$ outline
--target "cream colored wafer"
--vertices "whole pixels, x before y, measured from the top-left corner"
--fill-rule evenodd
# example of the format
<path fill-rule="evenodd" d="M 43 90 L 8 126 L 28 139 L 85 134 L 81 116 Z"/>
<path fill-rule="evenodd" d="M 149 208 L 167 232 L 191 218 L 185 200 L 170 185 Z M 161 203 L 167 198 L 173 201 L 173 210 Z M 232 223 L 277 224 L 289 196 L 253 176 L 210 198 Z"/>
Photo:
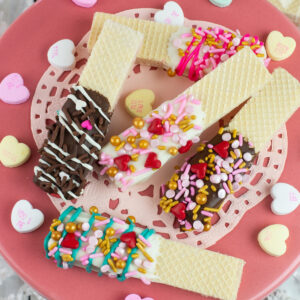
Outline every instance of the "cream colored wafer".
<path fill-rule="evenodd" d="M 71 206 L 63 212 L 59 218 L 54 220 L 50 228 L 50 232 L 45 239 L 44 246 L 47 257 L 55 259 L 58 265 L 66 269 L 74 265 L 85 268 L 89 272 L 94 269 L 100 276 L 104 274 L 115 277 L 122 281 L 130 277 L 141 279 L 145 284 L 151 281 L 169 285 L 224 300 L 236 300 L 245 262 L 241 259 L 206 250 L 201 250 L 191 246 L 178 242 L 166 240 L 150 229 L 142 229 L 135 226 L 127 220 L 128 224 L 121 220 L 113 217 L 109 219 L 95 214 L 97 211 L 95 207 L 91 208 L 93 215 Z M 71 228 L 75 223 L 77 227 L 76 238 L 74 239 Z M 96 276 L 95 274 L 82 276 Z M 76 244 L 76 239 L 81 242 Z M 61 235 L 61 241 L 57 243 Z M 99 246 L 95 247 L 97 241 Z M 77 224 L 81 224 L 78 228 Z"/>
<path fill-rule="evenodd" d="M 249 141 L 254 145 L 256 153 L 257 152 L 261 151 L 272 137 L 297 109 L 300 105 L 300 85 L 297 79 L 292 76 L 285 69 L 278 68 L 273 72 L 271 81 L 254 97 L 244 106 L 229 124 L 229 129 L 232 130 L 236 129 L 249 139 Z"/>
<path fill-rule="evenodd" d="M 168 55 L 168 46 L 169 40 L 172 34 L 177 31 L 179 27 L 166 24 L 159 23 L 151 21 L 131 18 L 110 14 L 99 12 L 95 13 L 91 30 L 88 45 L 88 49 L 91 51 L 94 46 L 106 20 L 111 20 L 120 24 L 126 25 L 134 30 L 138 31 L 144 35 L 144 41 L 140 51 L 137 58 L 137 62 L 143 64 L 159 67 L 168 67 L 168 61 L 167 63 Z"/>
<path fill-rule="evenodd" d="M 183 140 L 195 143 L 200 140 L 194 140 L 206 129 L 243 102 L 250 97 L 254 95 L 264 86 L 271 76 L 268 71 L 249 48 L 245 48 L 225 62 L 189 88 L 176 98 L 163 104 L 152 112 L 145 118 L 144 126 L 138 129 L 133 127 L 129 128 L 119 135 L 125 146 L 127 140 L 128 132 L 136 131 L 140 133 L 143 140 L 147 140 L 148 144 L 146 151 L 143 151 L 144 147 L 136 148 L 124 147 L 125 153 L 131 156 L 138 153 L 139 155 L 137 159 L 132 159 L 128 164 L 132 166 L 131 171 L 119 169 L 119 175 L 113 177 L 114 182 L 123 188 L 147 179 L 159 168 L 159 164 L 146 164 L 150 152 L 155 153 L 162 166 L 178 152 L 185 153 L 181 149 L 184 144 Z M 190 119 L 189 124 L 184 124 L 179 122 L 173 133 L 170 129 L 165 129 L 164 133 L 157 136 L 156 140 L 159 143 L 153 141 L 152 136 L 145 136 L 144 132 L 151 131 L 151 120 L 155 117 L 165 121 L 171 109 L 174 119 L 184 117 Z M 115 147 L 114 143 L 108 143 L 102 150 L 100 164 L 109 168 L 118 166 L 119 165 L 112 165 L 112 160 L 119 156 L 120 147 Z M 135 144 L 140 146 L 140 140 L 136 139 Z M 183 105 L 179 104 L 181 100 L 185 101 Z M 202 102 L 192 102 L 196 99 Z M 173 120 L 168 120 L 170 125 Z M 111 175 L 110 170 L 107 175 Z M 168 105 L 168 109 L 164 108 Z"/>
<path fill-rule="evenodd" d="M 80 77 L 79 84 L 88 89 L 98 92 L 108 98 L 112 109 L 114 108 L 117 102 L 120 91 L 134 61 L 142 43 L 143 38 L 142 34 L 123 25 L 108 20 L 103 27 L 102 33 L 95 44 L 94 49 Z"/>

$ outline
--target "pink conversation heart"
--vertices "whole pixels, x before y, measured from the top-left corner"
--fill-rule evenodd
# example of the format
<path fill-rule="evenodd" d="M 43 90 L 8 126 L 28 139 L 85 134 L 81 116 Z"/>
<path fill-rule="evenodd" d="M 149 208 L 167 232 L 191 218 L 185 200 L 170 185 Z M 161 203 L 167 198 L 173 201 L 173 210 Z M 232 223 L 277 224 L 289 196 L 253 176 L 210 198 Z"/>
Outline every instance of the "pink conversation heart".
<path fill-rule="evenodd" d="M 90 129 L 91 131 L 93 127 L 92 126 L 90 121 L 88 120 L 85 121 L 81 123 L 82 128 L 85 128 L 90 131 Z"/>
<path fill-rule="evenodd" d="M 72 0 L 73 2 L 74 3 L 79 6 L 87 8 L 89 8 L 93 6 L 97 3 L 97 0 Z"/>
<path fill-rule="evenodd" d="M 0 99 L 4 102 L 10 104 L 19 104 L 23 103 L 28 100 L 30 96 L 30 92 L 26 86 L 24 86 L 24 82 L 22 77 L 20 74 L 16 73 L 12 73 L 5 77 L 0 84 Z"/>
<path fill-rule="evenodd" d="M 152 298 L 147 297 L 145 298 L 141 298 L 139 295 L 135 294 L 131 294 L 129 295 L 124 299 L 127 300 L 155 300 Z"/>

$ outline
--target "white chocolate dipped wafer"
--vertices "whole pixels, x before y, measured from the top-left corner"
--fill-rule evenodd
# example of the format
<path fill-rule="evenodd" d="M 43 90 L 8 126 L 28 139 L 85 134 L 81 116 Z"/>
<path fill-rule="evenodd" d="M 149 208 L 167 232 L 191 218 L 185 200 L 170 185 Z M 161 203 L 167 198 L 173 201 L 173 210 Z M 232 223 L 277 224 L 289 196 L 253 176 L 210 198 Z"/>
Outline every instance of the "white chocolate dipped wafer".
<path fill-rule="evenodd" d="M 229 300 L 236 300 L 245 262 L 241 259 L 206 250 L 200 250 L 195 247 L 189 246 L 182 243 L 166 240 L 151 229 L 143 229 L 135 227 L 133 217 L 128 217 L 125 222 L 117 218 L 107 218 L 100 215 L 96 207 L 90 208 L 90 214 L 72 206 L 64 211 L 57 220 L 53 221 L 48 234 L 44 242 L 44 246 L 47 258 L 52 258 L 56 260 L 58 266 L 67 269 L 74 265 L 84 268 L 89 272 L 96 271 L 100 277 L 104 274 L 122 281 L 131 277 L 137 278 L 148 284 L 152 281 L 177 287 L 220 299 Z"/>
<path fill-rule="evenodd" d="M 143 119 L 138 118 L 133 120 L 133 125 L 118 136 L 113 136 L 108 144 L 102 150 L 99 164 L 104 167 L 100 174 L 107 173 L 116 184 L 123 188 L 147 179 L 175 155 L 187 152 L 193 144 L 199 142 L 199 136 L 203 131 L 251 96 L 256 94 L 265 84 L 272 77 L 267 70 L 247 47 L 241 51 L 189 88 L 176 98 L 163 104 Z"/>
<path fill-rule="evenodd" d="M 142 34 L 120 24 L 108 21 L 104 26 L 79 80 L 79 84 L 74 86 L 63 107 L 58 113 L 55 123 L 48 128 L 48 138 L 40 150 L 41 156 L 39 163 L 34 169 L 36 184 L 48 193 L 57 195 L 64 200 L 69 200 L 77 198 L 81 195 L 86 184 L 85 177 L 89 171 L 93 171 L 93 163 L 97 159 L 105 138 L 113 111 L 118 99 L 121 88 L 132 66 L 143 39 Z"/>
<path fill-rule="evenodd" d="M 218 212 L 226 201 L 226 197 L 238 190 L 243 183 L 249 180 L 248 174 L 257 153 L 263 149 L 271 138 L 297 109 L 300 105 L 300 83 L 284 69 L 276 69 L 272 75 L 272 79 L 252 98 L 244 106 L 231 121 L 228 128 L 221 128 L 216 136 L 211 139 L 208 143 L 200 145 L 194 155 L 186 161 L 183 165 L 162 188 L 162 197 L 160 205 L 166 213 L 171 212 L 178 220 L 182 231 L 194 229 L 201 232 L 210 230 L 213 213 Z"/>
<path fill-rule="evenodd" d="M 170 76 L 179 75 L 187 75 L 191 80 L 196 81 L 212 70 L 216 68 L 218 64 L 223 62 L 236 53 L 245 47 L 249 47 L 260 58 L 262 62 L 268 63 L 266 52 L 263 42 L 259 41 L 258 37 L 247 34 L 242 36 L 239 31 L 232 32 L 219 27 L 211 28 L 205 28 L 199 27 L 195 29 L 188 27 L 182 27 L 145 20 L 137 18 L 132 18 L 116 15 L 99 12 L 95 13 L 91 30 L 88 45 L 89 50 L 92 49 L 99 35 L 106 20 L 111 20 L 127 26 L 144 34 L 144 40 L 143 45 L 137 57 L 137 63 L 163 68 L 167 69 Z"/>

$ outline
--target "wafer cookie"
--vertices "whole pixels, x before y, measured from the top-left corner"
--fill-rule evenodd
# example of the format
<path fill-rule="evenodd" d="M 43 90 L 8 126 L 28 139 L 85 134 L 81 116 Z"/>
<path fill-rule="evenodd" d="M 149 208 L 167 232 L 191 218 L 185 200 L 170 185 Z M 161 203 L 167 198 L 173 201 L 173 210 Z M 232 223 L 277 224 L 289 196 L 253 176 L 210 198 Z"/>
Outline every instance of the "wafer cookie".
<path fill-rule="evenodd" d="M 211 229 L 211 220 L 214 213 L 220 210 L 228 195 L 238 190 L 243 183 L 250 179 L 248 173 L 257 153 L 263 149 L 271 138 L 297 109 L 300 105 L 300 83 L 284 69 L 276 69 L 272 75 L 272 78 L 258 94 L 251 98 L 237 114 L 229 124 L 228 129 L 221 128 L 216 136 L 211 139 L 207 144 L 201 144 L 198 148 L 198 152 L 189 159 L 172 177 L 167 184 L 162 186 L 162 197 L 160 205 L 166 213 L 171 212 L 178 220 L 182 231 L 190 230 L 207 231 Z"/>
<path fill-rule="evenodd" d="M 182 154 L 188 151 L 193 143 L 199 142 L 198 136 L 206 129 L 244 101 L 253 95 L 264 86 L 271 76 L 267 70 L 249 49 L 245 48 L 185 91 L 173 100 L 165 102 L 143 119 L 135 118 L 132 126 L 117 136 L 111 137 L 110 141 L 102 150 L 99 164 L 103 166 L 101 174 L 107 173 L 118 186 L 125 188 L 148 178 L 153 174 L 170 159 L 178 154 Z"/>
<path fill-rule="evenodd" d="M 177 242 L 165 240 L 152 229 L 143 229 L 135 227 L 133 217 L 128 217 L 125 222 L 117 218 L 107 218 L 100 215 L 96 207 L 90 207 L 90 213 L 82 211 L 82 208 L 75 208 L 71 206 L 64 211 L 58 219 L 53 220 L 49 233 L 45 239 L 44 246 L 47 257 L 56 260 L 58 266 L 67 269 L 74 265 L 85 268 L 87 272 L 96 271 L 100 277 L 104 274 L 122 281 L 131 277 L 137 278 L 148 284 L 152 281 L 177 287 L 220 299 L 229 300 L 236 300 L 245 262 L 241 259 L 206 250 L 202 250 Z"/>
<path fill-rule="evenodd" d="M 105 138 L 113 111 L 123 84 L 128 75 L 142 42 L 142 34 L 122 25 L 109 21 L 104 26 L 80 78 L 78 84 L 73 86 L 65 104 L 59 112 L 55 124 L 48 126 L 48 138 L 40 149 L 41 157 L 39 161 L 39 165 L 34 168 L 34 180 L 36 184 L 48 193 L 57 195 L 66 201 L 77 198 L 81 195 L 86 184 L 85 177 L 89 171 L 93 171 L 93 162 L 97 160 Z"/>
<path fill-rule="evenodd" d="M 137 57 L 137 63 L 163 68 L 167 69 L 170 76 L 179 75 L 187 75 L 191 80 L 196 81 L 212 70 L 216 68 L 218 64 L 223 62 L 245 47 L 249 47 L 263 62 L 266 58 L 266 53 L 263 42 L 259 41 L 258 36 L 245 35 L 241 35 L 239 31 L 235 32 L 230 32 L 219 27 L 211 28 L 199 28 L 182 27 L 145 20 L 137 18 L 132 18 L 99 12 L 96 12 L 94 16 L 88 44 L 88 48 L 91 50 L 106 21 L 111 20 L 130 27 L 144 34 L 144 41 L 141 49 Z"/>

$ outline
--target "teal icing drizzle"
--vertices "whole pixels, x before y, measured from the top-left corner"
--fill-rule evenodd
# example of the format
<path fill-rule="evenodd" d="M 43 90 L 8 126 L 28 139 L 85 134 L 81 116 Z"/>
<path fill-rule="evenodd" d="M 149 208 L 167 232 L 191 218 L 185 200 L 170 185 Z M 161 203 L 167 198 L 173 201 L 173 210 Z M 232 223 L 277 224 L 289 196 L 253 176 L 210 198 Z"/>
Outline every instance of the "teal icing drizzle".
<path fill-rule="evenodd" d="M 105 239 L 107 229 L 112 225 L 113 225 L 114 222 L 111 218 L 110 221 L 105 227 L 103 231 L 103 239 Z M 87 266 L 86 265 L 86 270 L 89 274 L 92 270 L 92 264 L 93 258 L 89 258 L 89 262 Z M 96 246 L 94 252 L 91 254 L 95 254 L 96 253 L 98 248 L 100 247 L 98 246 Z"/>
<path fill-rule="evenodd" d="M 74 262 L 76 258 L 78 252 L 81 247 L 82 243 L 82 241 L 79 237 L 78 242 L 79 240 L 79 247 L 77 249 L 73 250 L 72 254 L 73 262 L 70 262 L 69 265 L 71 267 L 73 267 Z M 85 236 L 84 237 L 88 234 L 92 227 L 93 221 L 94 223 L 95 217 L 95 216 L 100 214 L 96 213 L 93 213 L 90 218 L 88 224 L 89 222 L 89 230 L 86 231 L 81 234 L 81 236 Z"/>
<path fill-rule="evenodd" d="M 111 251 L 106 255 L 100 268 L 100 270 L 98 274 L 98 276 L 102 276 L 101 268 L 102 266 L 107 264 L 108 259 L 112 258 L 111 257 L 111 254 L 114 253 L 114 252 L 119 245 L 121 241 L 119 238 L 113 245 L 111 248 Z M 130 219 L 130 224 L 127 230 L 122 233 L 122 234 L 127 233 L 133 231 L 133 230 L 135 226 L 131 220 Z"/>
<path fill-rule="evenodd" d="M 54 255 L 54 256 L 57 261 L 57 266 L 61 268 L 62 266 L 62 261 L 59 250 L 61 247 L 61 245 L 58 245 L 57 247 L 58 249 Z M 82 211 L 82 208 L 80 207 L 78 208 L 77 208 L 73 215 L 71 217 L 69 221 L 69 222 L 73 222 L 76 221 L 76 220 Z M 65 228 L 62 234 L 62 238 L 64 238 L 67 234 L 67 230 L 66 232 Z"/>
<path fill-rule="evenodd" d="M 76 209 L 72 206 L 69 206 L 68 208 L 64 210 L 58 219 L 62 222 L 63 222 L 65 218 L 66 218 L 68 214 L 70 214 L 73 209 Z M 52 232 L 50 231 L 47 235 L 44 241 L 44 247 L 46 254 L 46 256 L 49 260 L 50 258 L 48 254 L 49 250 L 48 249 L 48 245 L 49 241 L 51 238 Z"/>
<path fill-rule="evenodd" d="M 138 248 L 136 247 L 134 248 L 133 248 L 129 256 L 128 257 L 125 268 L 124 268 L 122 273 L 121 276 L 119 276 L 117 277 L 119 281 L 124 281 L 126 278 L 125 274 L 127 273 L 131 263 L 133 259 L 132 256 L 132 254 L 135 254 L 138 250 Z M 149 230 L 147 227 L 141 234 L 145 239 L 147 239 L 152 235 L 156 232 L 152 229 Z"/>

